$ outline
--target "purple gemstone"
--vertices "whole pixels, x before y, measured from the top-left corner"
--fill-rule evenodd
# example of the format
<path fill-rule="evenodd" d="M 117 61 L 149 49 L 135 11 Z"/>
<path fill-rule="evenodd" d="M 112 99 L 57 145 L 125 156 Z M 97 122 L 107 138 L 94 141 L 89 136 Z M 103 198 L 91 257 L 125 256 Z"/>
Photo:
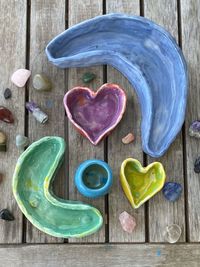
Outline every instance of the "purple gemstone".
<path fill-rule="evenodd" d="M 31 101 L 30 102 L 26 102 L 26 105 L 25 105 L 27 109 L 31 112 L 32 112 L 37 108 L 38 108 L 37 104 L 35 102 Z"/>
<path fill-rule="evenodd" d="M 193 121 L 189 128 L 189 135 L 193 137 L 200 138 L 200 120 L 195 120 L 197 121 Z"/>

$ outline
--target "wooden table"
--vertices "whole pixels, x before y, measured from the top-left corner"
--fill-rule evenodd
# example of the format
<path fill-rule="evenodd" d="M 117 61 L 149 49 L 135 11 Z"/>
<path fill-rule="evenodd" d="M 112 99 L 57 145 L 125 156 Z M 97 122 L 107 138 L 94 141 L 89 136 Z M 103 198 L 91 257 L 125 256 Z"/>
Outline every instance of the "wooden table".
<path fill-rule="evenodd" d="M 193 168 L 194 161 L 200 155 L 200 141 L 188 136 L 188 128 L 191 121 L 200 118 L 200 77 L 199 73 L 200 57 L 200 0 L 93 0 L 0 0 L 0 77 L 1 105 L 8 107 L 15 114 L 15 124 L 11 125 L 1 122 L 0 127 L 8 136 L 8 149 L 6 153 L 0 153 L 0 171 L 3 175 L 3 180 L 0 186 L 0 209 L 7 208 L 15 215 L 15 222 L 0 221 L 0 266 L 92 266 L 200 266 L 200 198 L 200 175 L 194 173 Z M 117 71 L 109 66 L 101 66 L 88 68 L 61 70 L 48 63 L 44 53 L 44 48 L 52 38 L 72 25 L 89 18 L 110 12 L 122 12 L 135 15 L 141 15 L 151 19 L 169 30 L 182 48 L 188 64 L 190 85 L 186 120 L 182 130 L 166 154 L 160 160 L 166 169 L 167 180 L 180 182 L 184 188 L 181 198 L 176 203 L 169 203 L 160 192 L 147 203 L 137 210 L 133 210 L 122 192 L 119 180 L 119 168 L 122 161 L 129 156 L 139 159 L 145 165 L 155 160 L 143 153 L 141 146 L 140 121 L 140 110 L 134 90 L 126 79 Z M 15 145 L 15 134 L 26 134 L 32 142 L 46 135 L 56 135 L 64 137 L 68 146 L 64 165 L 57 176 L 55 183 L 56 194 L 65 198 L 85 201 L 99 208 L 104 216 L 104 225 L 99 232 L 86 238 L 65 240 L 49 236 L 39 231 L 29 223 L 20 211 L 13 196 L 11 187 L 12 175 L 19 153 Z M 74 86 L 82 84 L 81 77 L 86 70 L 94 72 L 98 77 L 91 85 L 95 90 L 105 82 L 114 82 L 125 88 L 128 96 L 128 104 L 126 113 L 122 121 L 115 131 L 101 144 L 95 147 L 77 133 L 67 119 L 63 108 L 62 99 L 66 91 Z M 95 200 L 86 199 L 77 192 L 73 180 L 74 172 L 79 163 L 90 158 L 104 159 L 110 164 L 114 173 L 114 184 L 110 194 L 104 198 Z M 10 81 L 11 74 L 18 68 L 27 68 L 31 70 L 33 75 L 42 71 L 50 76 L 54 84 L 54 89 L 49 93 L 38 93 L 33 89 L 31 79 L 25 88 L 16 88 Z M 39 124 L 34 118 L 25 111 L 25 103 L 28 99 L 38 103 L 49 115 L 49 122 L 44 125 Z M 123 231 L 119 223 L 118 215 L 125 210 L 137 218 L 137 228 L 133 234 L 129 234 Z M 182 235 L 178 243 L 173 245 L 166 244 L 163 235 L 166 226 L 175 223 L 182 227 Z M 135 142 L 127 146 L 122 145 L 121 138 L 129 132 L 134 132 L 136 138 Z M 12 88 L 12 98 L 4 101 L 3 92 L 6 87 Z"/>

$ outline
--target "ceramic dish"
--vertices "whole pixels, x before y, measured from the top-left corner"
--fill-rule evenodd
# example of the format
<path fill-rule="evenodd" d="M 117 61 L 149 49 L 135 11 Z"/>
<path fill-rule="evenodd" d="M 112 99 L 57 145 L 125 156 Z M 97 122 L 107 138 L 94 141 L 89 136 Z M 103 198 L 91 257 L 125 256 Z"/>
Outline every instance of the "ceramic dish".
<path fill-rule="evenodd" d="M 143 17 L 136 17 L 123 14 L 110 14 L 99 16 L 76 25 L 65 31 L 52 40 L 48 45 L 46 49 L 46 53 L 49 61 L 60 68 L 79 67 L 85 67 L 93 65 L 106 64 L 110 64 L 124 74 L 135 89 L 141 106 L 142 120 L 141 126 L 143 150 L 152 157 L 158 157 L 163 155 L 180 130 L 184 121 L 187 95 L 187 75 L 186 64 L 183 55 L 174 38 L 163 28 L 151 21 Z"/>
<path fill-rule="evenodd" d="M 92 144 L 96 145 L 107 135 L 113 130 L 120 121 L 125 111 L 126 105 L 126 96 L 124 92 L 118 85 L 114 84 L 104 84 L 95 92 L 85 87 L 76 87 L 70 90 L 65 94 L 63 102 L 64 102 L 65 109 L 69 119 L 77 129 L 82 135 L 89 139 Z"/>
<path fill-rule="evenodd" d="M 92 198 L 96 198 L 104 195 L 108 193 L 112 185 L 113 178 L 112 173 L 112 171 L 109 165 L 105 162 L 101 160 L 91 159 L 92 160 L 87 160 L 81 163 L 77 169 L 76 173 L 75 174 L 75 183 L 79 192 L 85 196 L 88 197 Z"/>
<path fill-rule="evenodd" d="M 158 192 L 161 190 L 164 185 L 165 179 L 165 172 L 163 167 L 161 163 L 155 162 L 151 164 L 144 168 L 143 168 L 138 160 L 130 158 L 124 160 L 121 166 L 120 173 L 120 179 L 123 190 L 127 197 L 133 208 L 138 208 Z"/>
<path fill-rule="evenodd" d="M 36 227 L 42 231 L 52 236 L 65 238 L 70 237 L 82 237 L 94 233 L 101 227 L 103 220 L 99 211 L 95 208 L 77 201 L 68 201 L 55 196 L 52 191 L 52 183 L 56 173 L 63 159 L 65 148 L 65 143 L 63 139 L 59 137 L 45 137 L 35 142 L 19 157 L 15 170 L 13 178 L 13 192 L 16 200 L 21 210 L 29 221 Z"/>

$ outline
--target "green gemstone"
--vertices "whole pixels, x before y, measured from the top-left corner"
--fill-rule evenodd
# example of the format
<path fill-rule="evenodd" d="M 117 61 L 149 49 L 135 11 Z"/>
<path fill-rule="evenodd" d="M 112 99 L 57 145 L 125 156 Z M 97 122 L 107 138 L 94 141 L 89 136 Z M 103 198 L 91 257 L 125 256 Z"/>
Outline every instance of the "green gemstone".
<path fill-rule="evenodd" d="M 4 143 L 5 144 L 0 144 L 0 151 L 6 152 L 6 144 Z"/>
<path fill-rule="evenodd" d="M 88 83 L 95 79 L 96 77 L 97 76 L 93 73 L 89 72 L 85 73 L 84 73 L 82 77 L 82 79 L 84 83 Z"/>
<path fill-rule="evenodd" d="M 44 74 L 36 74 L 33 79 L 33 86 L 36 90 L 41 91 L 47 91 L 52 89 L 52 84 L 49 78 Z"/>

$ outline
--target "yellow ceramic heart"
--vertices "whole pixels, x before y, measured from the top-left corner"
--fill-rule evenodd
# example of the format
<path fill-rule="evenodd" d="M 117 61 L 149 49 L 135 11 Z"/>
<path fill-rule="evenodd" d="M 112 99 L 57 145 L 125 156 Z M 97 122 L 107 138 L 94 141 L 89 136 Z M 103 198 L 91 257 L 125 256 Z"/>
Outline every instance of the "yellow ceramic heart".
<path fill-rule="evenodd" d="M 165 172 L 163 167 L 160 162 L 155 162 L 151 164 L 144 168 L 143 168 L 141 164 L 138 160 L 131 158 L 127 158 L 129 159 L 124 160 L 121 166 L 120 173 L 120 179 L 123 190 L 131 204 L 133 208 L 139 208 L 142 204 L 148 200 L 153 196 L 159 191 L 161 190 L 164 184 L 165 180 Z"/>

